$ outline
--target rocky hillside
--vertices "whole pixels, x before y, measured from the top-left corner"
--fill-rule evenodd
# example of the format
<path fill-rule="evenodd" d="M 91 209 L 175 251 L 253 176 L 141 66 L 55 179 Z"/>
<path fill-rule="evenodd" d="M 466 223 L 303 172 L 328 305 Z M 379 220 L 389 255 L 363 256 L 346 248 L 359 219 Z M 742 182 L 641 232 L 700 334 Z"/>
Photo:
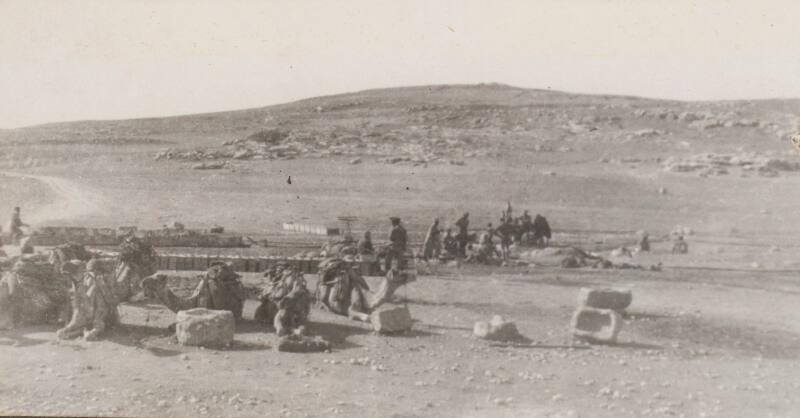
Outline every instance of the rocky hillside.
<path fill-rule="evenodd" d="M 26 145 L 136 146 L 151 149 L 148 155 L 159 160 L 186 162 L 201 168 L 221 168 L 233 161 L 246 161 L 341 156 L 356 164 L 367 157 L 393 164 L 464 163 L 473 158 L 494 158 L 546 153 L 573 153 L 581 158 L 604 158 L 612 160 L 657 155 L 685 157 L 706 152 L 745 152 L 769 154 L 789 150 L 789 137 L 800 130 L 800 100 L 731 101 L 721 102 L 678 102 L 618 96 L 572 94 L 545 90 L 524 89 L 494 84 L 393 88 L 314 98 L 276 106 L 230 112 L 152 119 L 60 123 L 0 132 L 0 139 L 5 146 Z"/>

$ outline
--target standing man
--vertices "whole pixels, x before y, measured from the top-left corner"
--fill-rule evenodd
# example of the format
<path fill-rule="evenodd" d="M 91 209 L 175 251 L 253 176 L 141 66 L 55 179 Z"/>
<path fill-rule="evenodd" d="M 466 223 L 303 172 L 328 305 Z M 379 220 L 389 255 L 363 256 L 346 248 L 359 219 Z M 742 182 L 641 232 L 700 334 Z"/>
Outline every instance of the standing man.
<path fill-rule="evenodd" d="M 439 228 L 439 220 L 437 217 L 430 227 L 426 235 L 423 247 L 423 258 L 426 260 L 430 258 L 438 258 L 441 252 L 441 231 Z"/>
<path fill-rule="evenodd" d="M 386 252 L 385 265 L 385 269 L 388 273 L 392 268 L 392 261 L 396 258 L 398 269 L 402 268 L 403 258 L 407 245 L 407 234 L 401 223 L 400 217 L 390 217 L 392 228 L 389 239 L 390 243 Z"/>
<path fill-rule="evenodd" d="M 452 229 L 448 228 L 443 239 L 443 243 L 444 249 L 448 256 L 457 256 L 458 250 L 458 243 L 456 239 L 452 234 Z"/>
<path fill-rule="evenodd" d="M 639 251 L 642 252 L 649 252 L 650 250 L 649 236 L 648 232 L 644 231 L 643 231 L 641 235 L 641 239 L 639 243 Z"/>
<path fill-rule="evenodd" d="M 20 207 L 15 207 L 10 220 L 9 225 L 10 236 L 12 244 L 19 244 L 19 240 L 24 234 L 21 227 L 25 226 L 25 227 L 29 226 L 21 221 L 20 211 Z"/>
<path fill-rule="evenodd" d="M 464 257 L 466 253 L 466 247 L 469 240 L 468 232 L 469 222 L 469 213 L 465 213 L 463 216 L 456 221 L 455 225 L 459 228 L 459 232 L 456 238 L 459 244 L 459 256 Z"/>
<path fill-rule="evenodd" d="M 506 218 L 505 222 L 497 228 L 496 233 L 500 238 L 501 247 L 502 251 L 502 256 L 504 260 L 508 260 L 510 253 L 510 246 L 512 242 L 514 228 L 509 218 Z"/>

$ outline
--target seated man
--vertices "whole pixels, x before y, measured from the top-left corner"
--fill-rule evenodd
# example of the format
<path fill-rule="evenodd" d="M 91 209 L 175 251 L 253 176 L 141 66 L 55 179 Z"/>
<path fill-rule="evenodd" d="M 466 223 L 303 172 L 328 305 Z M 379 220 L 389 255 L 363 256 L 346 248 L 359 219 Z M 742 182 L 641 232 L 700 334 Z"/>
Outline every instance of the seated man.
<path fill-rule="evenodd" d="M 370 231 L 365 231 L 363 238 L 358 242 L 358 255 L 374 255 L 375 252 L 373 244 L 371 241 L 371 235 Z"/>

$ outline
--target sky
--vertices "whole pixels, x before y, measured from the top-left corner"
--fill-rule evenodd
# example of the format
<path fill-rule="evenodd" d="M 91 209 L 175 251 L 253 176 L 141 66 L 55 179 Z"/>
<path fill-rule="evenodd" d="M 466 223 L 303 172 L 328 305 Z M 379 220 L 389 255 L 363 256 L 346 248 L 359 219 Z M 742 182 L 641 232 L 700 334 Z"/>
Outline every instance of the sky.
<path fill-rule="evenodd" d="M 0 129 L 58 121 L 152 117 L 258 107 L 310 97 L 374 88 L 431 84 L 497 82 L 521 87 L 692 100 L 800 97 L 800 2 L 793 0 L 654 0 L 384 1 L 374 0 L 310 1 L 183 1 L 161 0 L 113 1 L 76 1 L 0 0 Z"/>

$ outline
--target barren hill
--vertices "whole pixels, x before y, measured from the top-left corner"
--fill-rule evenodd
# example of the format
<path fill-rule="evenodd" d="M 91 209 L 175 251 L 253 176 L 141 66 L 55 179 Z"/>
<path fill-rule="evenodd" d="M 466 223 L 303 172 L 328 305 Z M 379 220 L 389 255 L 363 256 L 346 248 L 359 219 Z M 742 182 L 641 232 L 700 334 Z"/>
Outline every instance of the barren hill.
<path fill-rule="evenodd" d="M 64 143 L 98 145 L 169 145 L 182 150 L 204 147 L 220 147 L 223 142 L 240 140 L 264 130 L 281 130 L 285 135 L 273 145 L 289 145 L 291 156 L 337 154 L 423 157 L 442 156 L 462 159 L 477 156 L 517 155 L 521 152 L 574 151 L 586 150 L 593 154 L 600 150 L 629 143 L 638 147 L 661 149 L 686 142 L 703 151 L 753 145 L 761 149 L 786 149 L 776 145 L 799 128 L 800 100 L 727 101 L 723 102 L 681 102 L 619 96 L 574 94 L 547 90 L 524 89 L 498 84 L 478 84 L 391 88 L 313 98 L 285 104 L 253 109 L 185 116 L 111 121 L 86 121 L 50 124 L 0 132 L 5 143 Z M 243 145 L 228 147 L 222 158 L 231 157 Z"/>
<path fill-rule="evenodd" d="M 200 225 L 222 224 L 243 230 L 279 228 L 281 222 L 292 220 L 326 221 L 347 211 L 379 226 L 390 215 L 399 213 L 416 218 L 407 224 L 421 232 L 434 216 L 456 216 L 461 210 L 480 210 L 485 219 L 495 219 L 498 206 L 510 198 L 521 206 L 556 216 L 559 227 L 634 230 L 644 227 L 666 231 L 678 222 L 725 230 L 754 213 L 748 204 L 733 212 L 729 202 L 745 203 L 742 197 L 758 192 L 761 206 L 774 208 L 794 205 L 785 195 L 795 187 L 787 180 L 800 170 L 800 155 L 788 139 L 800 129 L 800 100 L 685 102 L 618 96 L 576 94 L 492 84 L 389 88 L 314 98 L 262 108 L 187 116 L 111 121 L 86 121 L 50 124 L 0 132 L 0 169 L 20 170 L 77 180 L 107 197 L 108 210 L 79 221 L 98 225 L 132 223 L 155 226 L 177 219 Z M 789 226 L 775 217 L 762 220 L 748 220 L 749 231 L 783 230 Z M 700 177 L 707 182 L 686 186 L 682 182 Z M 201 201 L 218 205 L 217 211 L 209 211 Z M 721 211 L 731 212 L 723 222 L 717 214 Z M 617 210 L 633 211 L 620 218 Z M 191 168 L 213 169 L 202 173 Z"/>

